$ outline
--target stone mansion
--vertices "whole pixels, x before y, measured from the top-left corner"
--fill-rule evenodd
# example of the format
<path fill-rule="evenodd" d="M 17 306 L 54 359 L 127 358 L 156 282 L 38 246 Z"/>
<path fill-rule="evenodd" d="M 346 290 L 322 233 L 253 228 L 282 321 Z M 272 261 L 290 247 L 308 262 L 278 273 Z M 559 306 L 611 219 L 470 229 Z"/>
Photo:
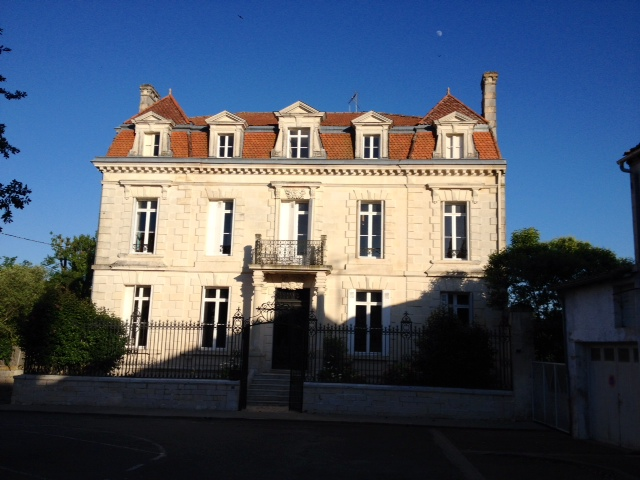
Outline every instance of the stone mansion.
<path fill-rule="evenodd" d="M 424 323 L 434 309 L 445 304 L 466 321 L 495 327 L 502 316 L 485 305 L 482 272 L 490 254 L 506 247 L 505 163 L 497 143 L 496 92 L 498 73 L 488 71 L 481 80 L 481 114 L 477 113 L 448 92 L 424 117 L 380 112 L 325 112 L 300 101 L 271 112 L 217 112 L 188 117 L 171 93 L 162 99 L 152 85 L 142 85 L 139 110 L 119 127 L 107 154 L 92 161 L 103 176 L 92 301 L 130 322 L 166 321 L 211 323 L 196 341 L 199 349 L 216 349 L 221 330 L 238 310 L 246 318 L 255 317 L 259 305 L 285 303 L 315 314 L 319 322 L 380 327 L 397 325 L 406 313 L 415 324 Z M 262 369 L 287 368 L 284 352 L 289 337 L 274 328 L 263 328 L 252 340 L 252 354 Z M 367 337 L 356 348 L 365 353 L 382 347 Z M 133 341 L 141 348 L 154 341 L 137 329 Z"/>

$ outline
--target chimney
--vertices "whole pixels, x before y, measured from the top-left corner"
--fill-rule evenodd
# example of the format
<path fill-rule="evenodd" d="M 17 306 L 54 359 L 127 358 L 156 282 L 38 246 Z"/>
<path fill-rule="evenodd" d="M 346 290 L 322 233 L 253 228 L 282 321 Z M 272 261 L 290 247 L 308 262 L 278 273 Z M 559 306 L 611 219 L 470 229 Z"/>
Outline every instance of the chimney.
<path fill-rule="evenodd" d="M 498 72 L 486 72 L 483 76 L 481 86 L 483 95 L 482 100 L 482 116 L 487 120 L 495 138 L 497 139 L 497 123 L 496 88 L 498 77 Z"/>
<path fill-rule="evenodd" d="M 140 86 L 140 94 L 141 92 L 139 111 L 140 112 L 144 110 L 152 105 L 157 102 L 160 98 L 159 94 L 153 86 L 149 84 L 145 84 Z"/>

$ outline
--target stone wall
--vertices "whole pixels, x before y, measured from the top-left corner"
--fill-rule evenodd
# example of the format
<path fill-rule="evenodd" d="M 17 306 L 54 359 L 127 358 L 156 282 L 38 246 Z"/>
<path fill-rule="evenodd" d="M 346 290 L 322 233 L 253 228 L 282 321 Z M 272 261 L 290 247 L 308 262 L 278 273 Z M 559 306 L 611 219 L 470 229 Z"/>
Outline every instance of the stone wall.
<path fill-rule="evenodd" d="M 149 379 L 137 378 L 91 377 L 71 377 L 51 375 L 22 375 L 14 378 L 13 394 L 11 403 L 15 405 L 53 405 L 102 406 L 130 408 L 153 408 L 236 411 L 239 400 L 239 382 L 219 380 Z"/>
<path fill-rule="evenodd" d="M 512 421 L 517 420 L 514 395 L 511 391 L 482 390 L 424 387 L 395 387 L 388 386 L 306 383 L 304 389 L 304 410 L 310 413 L 357 415 L 418 416 L 438 419 Z"/>

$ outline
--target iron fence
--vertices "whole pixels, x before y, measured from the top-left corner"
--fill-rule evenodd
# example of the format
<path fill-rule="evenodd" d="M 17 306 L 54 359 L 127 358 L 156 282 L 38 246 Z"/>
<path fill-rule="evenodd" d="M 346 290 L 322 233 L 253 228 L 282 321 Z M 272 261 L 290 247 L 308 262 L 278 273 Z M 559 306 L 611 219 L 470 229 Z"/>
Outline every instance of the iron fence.
<path fill-rule="evenodd" d="M 377 384 L 386 385 L 426 385 L 423 367 L 418 358 L 423 337 L 427 334 L 424 327 L 414 325 L 409 321 L 403 321 L 400 326 L 394 326 L 379 328 L 359 328 L 352 325 L 338 325 L 328 324 L 313 326 L 309 332 L 309 351 L 306 374 L 306 380 L 312 382 Z M 506 326 L 487 331 L 489 346 L 492 353 L 493 364 L 489 375 L 490 379 L 482 388 L 510 390 L 512 386 L 511 351 L 510 327 Z"/>
<path fill-rule="evenodd" d="M 90 351 L 86 356 L 72 360 L 56 357 L 37 356 L 26 354 L 25 373 L 34 374 L 44 374 L 160 378 L 203 379 L 227 379 L 238 380 L 240 373 L 242 324 L 203 324 L 198 322 L 160 321 L 132 322 L 124 330 L 118 325 L 108 325 L 100 324 L 87 326 L 88 329 L 110 329 L 109 334 L 103 337 L 109 339 L 101 347 L 101 362 L 97 362 Z M 105 368 L 104 358 L 113 358 L 113 362 L 107 362 L 110 366 Z"/>

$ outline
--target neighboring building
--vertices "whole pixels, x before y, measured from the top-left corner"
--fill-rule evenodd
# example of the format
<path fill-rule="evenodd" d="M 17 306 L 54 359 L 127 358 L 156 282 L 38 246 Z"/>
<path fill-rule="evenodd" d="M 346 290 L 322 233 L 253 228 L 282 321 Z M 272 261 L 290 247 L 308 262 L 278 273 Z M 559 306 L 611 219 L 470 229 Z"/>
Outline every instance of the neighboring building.
<path fill-rule="evenodd" d="M 122 125 L 106 155 L 92 161 L 103 175 L 92 300 L 138 325 L 150 319 L 175 322 L 194 321 L 225 326 L 239 308 L 245 317 L 255 316 L 260 305 L 276 301 L 313 309 L 319 321 L 374 326 L 398 325 L 406 311 L 414 323 L 423 323 L 433 309 L 445 303 L 467 321 L 493 326 L 501 322 L 501 314 L 486 307 L 481 276 L 489 255 L 506 246 L 505 209 L 505 162 L 497 145 L 496 94 L 497 73 L 489 72 L 482 79 L 482 115 L 478 114 L 449 93 L 423 117 L 375 112 L 322 112 L 300 101 L 274 112 L 222 112 L 209 116 L 188 117 L 171 94 L 161 99 L 152 85 L 142 85 L 140 111 Z M 258 370 L 288 367 L 282 352 L 290 337 L 277 329 L 263 328 L 252 340 L 252 357 Z M 198 349 L 216 349 L 218 329 L 211 327 L 196 341 Z M 144 348 L 152 343 L 144 328 L 131 328 L 134 344 Z M 355 348 L 364 353 L 384 348 L 376 339 L 364 338 Z"/>
<path fill-rule="evenodd" d="M 640 337 L 640 278 L 638 274 L 639 248 L 640 235 L 638 235 L 640 208 L 640 144 L 618 161 L 620 168 L 631 175 L 631 185 L 636 263 L 634 267 L 581 281 L 563 287 L 566 322 L 567 356 L 573 435 L 578 438 L 589 438 L 631 448 L 640 448 L 640 364 L 639 359 Z"/>

